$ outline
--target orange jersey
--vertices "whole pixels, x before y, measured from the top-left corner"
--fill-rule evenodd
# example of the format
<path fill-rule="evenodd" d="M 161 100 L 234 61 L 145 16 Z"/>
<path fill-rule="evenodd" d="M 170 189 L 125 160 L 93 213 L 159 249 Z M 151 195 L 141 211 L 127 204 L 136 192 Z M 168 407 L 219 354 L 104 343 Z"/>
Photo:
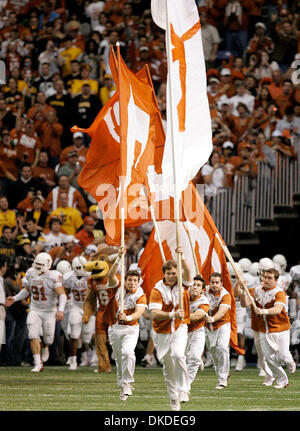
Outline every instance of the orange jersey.
<path fill-rule="evenodd" d="M 140 305 L 147 308 L 147 301 L 146 296 L 142 288 L 139 286 L 135 292 L 131 293 L 124 289 L 124 312 L 128 317 L 136 311 L 136 306 Z M 111 299 L 108 304 L 104 314 L 104 320 L 107 325 L 112 326 L 118 322 L 117 318 L 119 311 L 119 300 L 120 290 L 118 289 L 114 296 Z M 138 325 L 138 319 L 123 323 L 125 324 L 123 325 L 132 326 Z"/>
<path fill-rule="evenodd" d="M 113 296 L 115 295 L 118 285 L 114 287 L 109 287 L 108 284 L 108 277 L 104 277 L 106 278 L 93 279 L 89 279 L 88 281 L 88 285 L 90 289 L 91 288 L 95 295 L 98 301 L 98 311 L 100 311 L 104 312 L 106 308 L 106 307 Z"/>
<path fill-rule="evenodd" d="M 290 329 L 290 323 L 286 309 L 286 294 L 280 287 L 276 287 L 272 289 L 265 290 L 260 286 L 248 290 L 253 297 L 257 306 L 261 308 L 268 309 L 273 307 L 277 304 L 281 304 L 284 308 L 279 314 L 272 316 L 268 315 L 258 316 L 254 313 L 253 307 L 251 305 L 251 311 L 252 329 L 258 332 L 281 332 Z"/>
<path fill-rule="evenodd" d="M 178 302 L 179 296 L 179 288 L 177 284 L 173 287 L 166 285 L 163 280 L 160 280 L 154 287 L 151 292 L 149 304 L 149 309 L 158 309 L 162 311 L 170 312 L 178 310 L 179 306 Z M 183 295 L 183 301 L 184 317 L 182 321 L 178 318 L 174 319 L 158 320 L 153 319 L 153 328 L 155 332 L 160 333 L 171 333 L 176 331 L 181 324 L 190 324 L 190 303 L 188 287 L 192 284 L 183 281 L 183 286 L 184 290 Z"/>
<path fill-rule="evenodd" d="M 202 311 L 207 315 L 207 314 L 209 310 L 209 304 L 208 300 L 204 294 L 201 294 L 201 295 L 197 297 L 193 300 L 190 300 L 190 313 L 193 313 L 197 311 L 197 310 L 201 310 Z M 205 323 L 205 319 L 201 317 L 201 319 L 195 322 L 191 322 L 188 326 L 188 332 L 192 332 L 204 327 Z"/>
<path fill-rule="evenodd" d="M 230 314 L 231 302 L 231 297 L 228 291 L 223 287 L 217 294 L 213 294 L 207 286 L 206 291 L 206 295 L 209 303 L 210 311 L 210 315 L 213 316 L 217 313 L 221 305 L 225 305 L 228 309 L 221 319 L 211 324 L 205 324 L 210 329 L 216 330 L 223 325 L 231 322 Z"/>

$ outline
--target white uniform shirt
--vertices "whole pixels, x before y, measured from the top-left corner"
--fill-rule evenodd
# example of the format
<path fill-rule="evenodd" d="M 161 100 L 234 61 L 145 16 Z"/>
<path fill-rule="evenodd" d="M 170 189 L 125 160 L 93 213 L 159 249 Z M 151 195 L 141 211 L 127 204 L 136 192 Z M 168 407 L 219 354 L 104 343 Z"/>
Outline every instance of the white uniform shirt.
<path fill-rule="evenodd" d="M 63 277 L 63 286 L 67 289 L 71 291 L 71 302 L 72 306 L 75 306 L 80 308 L 83 309 L 83 303 L 87 292 L 88 286 L 87 282 L 88 278 L 88 275 L 78 278 L 73 270 L 69 272 L 65 273 Z"/>
<path fill-rule="evenodd" d="M 23 287 L 29 288 L 31 295 L 30 310 L 41 311 L 57 311 L 57 298 L 58 296 L 55 290 L 58 287 L 62 286 L 62 274 L 55 270 L 50 270 L 43 274 L 39 276 L 34 268 L 29 268 L 26 273 L 22 280 Z"/>
<path fill-rule="evenodd" d="M 3 277 L 0 277 L 0 304 L 4 305 L 6 297 L 4 285 L 4 282 Z"/>
<path fill-rule="evenodd" d="M 58 235 L 55 235 L 51 232 L 45 235 L 42 235 L 38 242 L 39 245 L 43 246 L 43 251 L 45 252 L 49 252 L 52 248 L 57 246 L 61 246 L 62 243 L 66 236 L 65 234 L 60 232 Z"/>

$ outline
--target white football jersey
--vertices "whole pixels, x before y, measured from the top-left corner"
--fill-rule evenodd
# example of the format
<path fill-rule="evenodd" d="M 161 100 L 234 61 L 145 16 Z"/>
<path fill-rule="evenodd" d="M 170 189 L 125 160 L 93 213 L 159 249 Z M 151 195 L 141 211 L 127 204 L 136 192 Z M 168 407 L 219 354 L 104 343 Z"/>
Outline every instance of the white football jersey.
<path fill-rule="evenodd" d="M 244 280 L 247 282 L 247 288 L 249 289 L 253 288 L 259 284 L 259 278 L 257 277 L 252 276 L 249 272 L 247 272 L 243 273 L 243 275 Z"/>
<path fill-rule="evenodd" d="M 83 307 L 83 303 L 87 292 L 88 286 L 87 282 L 89 275 L 88 275 L 78 278 L 75 273 L 72 269 L 72 271 L 65 273 L 63 277 L 63 286 L 67 289 L 71 291 L 72 305 L 74 305 L 82 309 Z"/>
<path fill-rule="evenodd" d="M 289 273 L 285 273 L 281 275 L 280 274 L 277 284 L 277 286 L 279 286 L 286 292 L 292 280 L 292 278 Z"/>
<path fill-rule="evenodd" d="M 54 270 L 50 270 L 41 275 L 37 274 L 34 268 L 29 268 L 26 273 L 22 280 L 23 287 L 29 288 L 31 294 L 30 303 L 30 309 L 37 311 L 57 311 L 57 302 L 58 296 L 55 290 L 58 287 L 62 286 L 62 275 L 58 271 Z"/>
<path fill-rule="evenodd" d="M 62 241 L 64 240 L 66 236 L 65 234 L 60 232 L 58 235 L 55 235 L 51 232 L 47 234 L 43 234 L 39 239 L 38 244 L 43 246 L 43 251 L 45 252 L 49 252 L 52 248 L 57 246 L 61 246 Z"/>
<path fill-rule="evenodd" d="M 294 281 L 300 281 L 300 265 L 296 265 L 290 268 L 290 275 Z"/>

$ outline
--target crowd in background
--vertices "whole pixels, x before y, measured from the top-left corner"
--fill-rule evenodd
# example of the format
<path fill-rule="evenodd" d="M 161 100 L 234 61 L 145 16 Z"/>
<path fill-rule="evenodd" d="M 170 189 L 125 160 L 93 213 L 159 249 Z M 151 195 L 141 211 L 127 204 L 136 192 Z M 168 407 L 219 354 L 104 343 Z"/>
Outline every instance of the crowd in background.
<path fill-rule="evenodd" d="M 112 0 L 100 1 L 66 0 L 34 1 L 18 0 L 0 0 L 0 58 L 6 64 L 6 83 L 0 87 L 0 253 L 9 257 L 9 269 L 5 282 L 8 295 L 19 290 L 22 275 L 39 251 L 50 252 L 55 265 L 64 258 L 69 261 L 92 245 L 96 247 L 105 240 L 105 230 L 93 198 L 78 186 L 77 178 L 84 164 L 90 141 L 88 136 L 79 132 L 72 134 L 69 129 L 75 125 L 81 128 L 89 127 L 99 111 L 116 90 L 109 65 L 109 48 L 119 41 L 122 55 L 128 66 L 135 72 L 148 63 L 164 122 L 166 118 L 166 88 L 167 66 L 164 31 L 157 27 L 152 20 L 149 0 Z M 274 168 L 276 151 L 294 159 L 293 137 L 300 135 L 300 79 L 296 71 L 300 62 L 300 26 L 298 2 L 275 0 L 197 0 L 207 72 L 207 91 L 212 121 L 214 149 L 208 162 L 195 177 L 194 183 L 204 183 L 206 204 L 220 187 L 232 187 L 234 174 L 256 176 L 258 161 L 265 161 Z M 145 243 L 151 230 L 151 224 L 135 229 L 127 229 L 126 235 L 129 263 L 133 262 Z M 14 332 L 8 332 L 8 340 L 17 333 L 16 324 L 25 327 L 27 303 L 19 303 L 7 314 L 15 313 L 13 324 Z M 24 337 L 20 358 L 7 358 L 3 349 L 2 362 L 11 365 L 26 363 Z M 53 362 L 62 362 L 54 353 Z"/>

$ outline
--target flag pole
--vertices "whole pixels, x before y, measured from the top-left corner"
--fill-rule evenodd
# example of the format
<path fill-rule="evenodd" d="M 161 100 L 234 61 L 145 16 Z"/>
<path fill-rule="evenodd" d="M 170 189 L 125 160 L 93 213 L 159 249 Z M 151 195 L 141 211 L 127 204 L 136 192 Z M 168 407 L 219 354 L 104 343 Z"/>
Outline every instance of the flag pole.
<path fill-rule="evenodd" d="M 243 285 L 246 293 L 249 298 L 254 309 L 254 311 L 257 310 L 257 307 L 252 296 L 251 295 L 247 287 L 244 283 L 244 281 L 240 274 L 228 249 L 226 245 L 224 245 L 220 238 L 218 234 L 216 233 L 215 235 L 223 250 L 235 273 L 237 278 Z"/>
<path fill-rule="evenodd" d="M 154 212 L 152 205 L 150 203 L 150 207 L 151 215 L 153 221 L 156 234 L 158 241 L 159 247 L 161 254 L 163 262 L 164 263 L 166 263 L 166 260 L 162 244 L 158 227 Z"/>
<path fill-rule="evenodd" d="M 200 272 L 196 256 L 195 251 L 193 246 L 191 237 L 190 232 L 185 222 L 184 221 L 183 225 L 187 233 L 189 240 L 190 246 L 192 251 L 193 257 L 196 273 L 196 274 L 200 274 Z"/>
<path fill-rule="evenodd" d="M 170 31 L 168 15 L 168 3 L 166 0 L 166 6 L 165 10 L 166 14 L 166 29 L 167 35 L 166 39 L 167 51 L 168 73 L 168 86 L 167 90 L 169 94 L 170 102 L 170 109 L 169 113 L 171 117 L 166 120 L 170 121 L 171 125 L 170 129 L 171 133 L 172 153 L 173 174 L 174 186 L 174 216 L 176 227 L 176 240 L 177 262 L 177 281 L 179 288 L 179 309 L 183 309 L 183 300 L 182 277 L 182 258 L 181 253 L 178 253 L 178 249 L 180 246 L 179 221 L 179 203 L 177 187 L 176 163 L 175 152 L 174 134 L 173 111 L 172 95 L 171 70 L 171 64 L 170 66 L 172 52 L 169 45 L 170 37 Z"/>
<path fill-rule="evenodd" d="M 124 195 L 124 189 L 125 167 L 125 163 L 123 155 L 123 149 L 124 145 L 122 133 L 122 127 L 121 108 L 119 108 L 120 115 L 120 160 L 121 170 L 120 175 L 121 173 L 120 184 L 120 201 L 121 223 L 121 236 L 120 243 L 121 247 L 125 247 L 125 218 Z M 124 289 L 125 277 L 125 256 L 126 255 L 122 254 L 121 259 L 121 270 L 120 293 L 119 297 L 120 299 L 120 312 L 123 313 L 124 309 L 124 293 L 125 287 Z M 120 61 L 120 46 L 118 41 L 116 44 L 117 50 L 118 67 L 118 71 L 119 83 L 121 78 L 119 76 L 121 68 Z M 119 103 L 121 107 L 121 96 L 122 90 L 121 92 L 119 88 Z"/>

